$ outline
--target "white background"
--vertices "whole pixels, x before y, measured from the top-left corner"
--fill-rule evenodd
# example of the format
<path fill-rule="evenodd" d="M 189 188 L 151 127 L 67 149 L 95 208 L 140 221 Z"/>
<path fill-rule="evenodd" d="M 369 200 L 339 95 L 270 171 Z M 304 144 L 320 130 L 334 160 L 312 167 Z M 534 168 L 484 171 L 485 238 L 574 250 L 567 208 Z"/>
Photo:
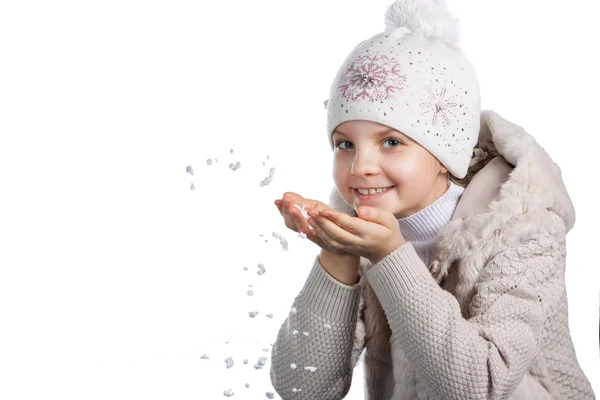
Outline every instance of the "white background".
<path fill-rule="evenodd" d="M 326 202 L 332 185 L 331 156 L 325 133 L 326 112 L 323 105 L 338 67 L 355 45 L 384 29 L 383 18 L 389 0 L 251 1 L 3 1 L 0 14 L 0 399 L 219 399 L 230 388 L 238 399 L 262 399 L 269 390 L 270 345 L 311 267 L 319 248 L 286 229 L 273 201 L 288 190 Z M 500 1 L 451 1 L 462 22 L 462 47 L 479 73 L 483 106 L 522 126 L 537 139 L 562 169 L 564 181 L 577 210 L 577 222 L 568 236 L 567 278 L 571 331 L 580 364 L 600 394 L 599 330 L 598 205 L 597 195 L 598 103 L 597 10 L 594 2 Z M 349 398 L 362 399 L 362 373 L 358 367 Z M 286 252 L 271 232 L 282 233 L 290 244 Z M 262 188 L 258 184 L 276 167 L 272 183 Z M 260 356 L 269 357 L 262 370 L 253 368 Z M 232 355 L 235 365 L 226 370 L 224 360 Z M 256 264 L 263 263 L 267 272 L 259 277 Z M 242 164 L 236 172 L 228 167 L 230 162 Z M 255 295 L 246 295 L 251 284 Z"/>

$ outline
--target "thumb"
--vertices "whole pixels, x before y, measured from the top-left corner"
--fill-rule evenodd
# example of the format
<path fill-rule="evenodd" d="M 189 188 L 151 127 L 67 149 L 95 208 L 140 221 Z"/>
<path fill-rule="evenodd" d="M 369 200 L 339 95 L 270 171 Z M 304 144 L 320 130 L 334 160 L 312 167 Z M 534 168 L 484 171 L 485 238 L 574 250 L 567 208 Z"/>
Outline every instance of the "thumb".
<path fill-rule="evenodd" d="M 365 206 L 362 206 L 358 208 L 357 212 L 358 216 L 364 219 L 369 220 L 375 220 L 377 217 L 377 209 Z"/>
<path fill-rule="evenodd" d="M 387 226 L 398 222 L 393 215 L 389 213 L 373 207 L 362 206 L 357 209 L 358 216 L 365 220 L 375 222 L 385 226 Z M 390 215 L 392 216 L 390 219 Z"/>

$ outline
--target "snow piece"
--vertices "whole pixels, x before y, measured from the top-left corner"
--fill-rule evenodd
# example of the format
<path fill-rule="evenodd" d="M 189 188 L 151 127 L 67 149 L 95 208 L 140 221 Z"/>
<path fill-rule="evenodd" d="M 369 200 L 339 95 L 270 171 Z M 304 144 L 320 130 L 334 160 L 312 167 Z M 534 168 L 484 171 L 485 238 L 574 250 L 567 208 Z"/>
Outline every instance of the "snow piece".
<path fill-rule="evenodd" d="M 258 275 L 261 275 L 265 273 L 266 271 L 265 266 L 264 268 L 264 264 L 260 263 L 261 264 L 257 264 L 259 265 L 257 266 L 259 270 L 257 272 Z"/>
<path fill-rule="evenodd" d="M 282 244 L 283 249 L 287 251 L 288 249 L 288 243 L 286 239 L 281 235 L 276 232 L 274 232 L 273 231 L 272 236 L 279 239 L 280 241 L 281 246 Z"/>

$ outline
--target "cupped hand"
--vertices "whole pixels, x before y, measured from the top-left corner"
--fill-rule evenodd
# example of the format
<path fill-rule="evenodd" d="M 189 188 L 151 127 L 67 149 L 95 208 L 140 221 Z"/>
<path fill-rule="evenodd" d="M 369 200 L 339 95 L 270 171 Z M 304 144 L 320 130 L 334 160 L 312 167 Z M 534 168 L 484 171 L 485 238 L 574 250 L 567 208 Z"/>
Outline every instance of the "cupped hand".
<path fill-rule="evenodd" d="M 334 253 L 344 255 L 351 255 L 351 254 L 339 248 L 334 247 L 325 242 L 308 223 L 311 218 L 306 218 L 301 211 L 296 205 L 300 206 L 304 205 L 304 211 L 311 216 L 317 216 L 326 211 L 334 211 L 328 205 L 319 201 L 305 198 L 293 192 L 285 192 L 281 199 L 277 199 L 274 203 L 283 217 L 285 222 L 286 227 L 298 233 L 304 233 L 307 238 L 324 250 Z"/>

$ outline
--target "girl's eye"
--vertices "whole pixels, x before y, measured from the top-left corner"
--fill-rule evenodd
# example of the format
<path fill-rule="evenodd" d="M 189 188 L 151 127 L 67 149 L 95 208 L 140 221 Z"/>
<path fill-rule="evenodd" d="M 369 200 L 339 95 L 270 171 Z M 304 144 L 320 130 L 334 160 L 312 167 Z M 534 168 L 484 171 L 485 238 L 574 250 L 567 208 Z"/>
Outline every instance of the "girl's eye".
<path fill-rule="evenodd" d="M 335 145 L 336 149 L 338 146 L 339 148 L 342 143 L 346 143 L 348 141 L 338 141 Z M 343 146 L 342 149 L 345 149 Z M 350 143 L 349 141 L 348 143 Z"/>
<path fill-rule="evenodd" d="M 391 147 L 396 147 L 402 144 L 403 143 L 398 140 L 393 138 L 389 138 L 384 141 L 385 142 L 395 142 L 395 144 L 392 144 Z M 341 147 L 344 151 L 345 150 L 348 148 L 340 146 L 344 143 L 352 143 L 348 141 L 339 141 L 335 144 L 335 148 Z"/>
<path fill-rule="evenodd" d="M 396 147 L 402 143 L 399 140 L 391 138 L 389 138 L 384 141 L 386 142 L 396 142 L 397 144 L 392 146 L 392 147 Z"/>

